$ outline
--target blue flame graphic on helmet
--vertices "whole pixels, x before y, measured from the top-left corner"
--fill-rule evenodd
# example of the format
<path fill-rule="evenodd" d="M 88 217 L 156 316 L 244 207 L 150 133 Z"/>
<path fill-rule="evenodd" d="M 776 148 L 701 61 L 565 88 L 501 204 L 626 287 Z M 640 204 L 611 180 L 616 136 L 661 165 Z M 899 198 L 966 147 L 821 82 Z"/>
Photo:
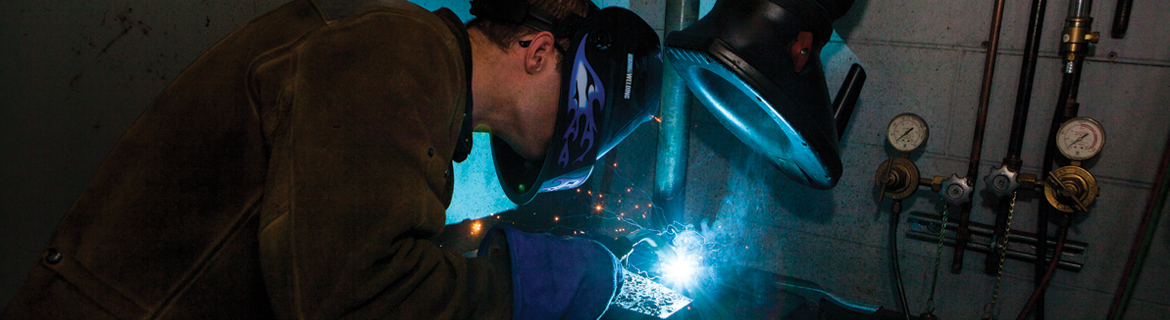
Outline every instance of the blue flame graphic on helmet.
<path fill-rule="evenodd" d="M 601 112 L 605 105 L 605 93 L 600 79 L 588 61 L 585 56 L 585 39 L 589 39 L 587 33 L 582 39 L 575 54 L 570 81 L 570 92 L 566 111 L 572 120 L 563 136 L 565 142 L 559 155 L 558 162 L 563 168 L 573 163 L 583 161 L 593 148 L 596 141 L 597 125 L 594 112 Z M 570 144 L 576 144 L 574 149 L 582 150 L 573 160 L 570 154 Z"/>
<path fill-rule="evenodd" d="M 550 180 L 543 183 L 539 192 L 547 192 L 563 190 L 578 187 L 589 178 L 590 175 L 593 168 L 592 166 L 587 166 L 561 176 L 555 179 Z"/>

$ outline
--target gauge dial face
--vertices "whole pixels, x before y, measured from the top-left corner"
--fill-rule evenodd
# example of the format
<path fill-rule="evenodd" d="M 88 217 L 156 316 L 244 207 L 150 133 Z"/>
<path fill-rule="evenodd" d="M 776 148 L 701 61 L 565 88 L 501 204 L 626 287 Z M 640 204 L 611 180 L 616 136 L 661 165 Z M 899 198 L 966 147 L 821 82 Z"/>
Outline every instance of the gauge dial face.
<path fill-rule="evenodd" d="M 929 134 L 927 124 L 922 118 L 915 114 L 909 113 L 904 113 L 895 117 L 890 123 L 887 130 L 887 138 L 890 144 L 897 150 L 903 152 L 910 152 L 917 149 L 923 145 L 927 139 Z"/>
<path fill-rule="evenodd" d="M 1068 120 L 1060 127 L 1056 137 L 1056 141 L 1059 151 L 1070 160 L 1079 161 L 1090 159 L 1099 153 L 1102 149 L 1105 142 L 1105 135 L 1103 129 L 1099 123 L 1091 118 L 1083 117 L 1079 117 Z"/>

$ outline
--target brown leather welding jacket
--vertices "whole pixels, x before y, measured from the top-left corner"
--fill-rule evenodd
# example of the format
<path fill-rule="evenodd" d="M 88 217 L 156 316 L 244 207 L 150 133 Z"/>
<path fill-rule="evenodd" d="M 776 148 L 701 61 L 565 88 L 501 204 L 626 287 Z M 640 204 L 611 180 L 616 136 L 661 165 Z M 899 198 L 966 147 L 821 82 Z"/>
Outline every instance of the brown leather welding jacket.
<path fill-rule="evenodd" d="M 442 231 L 453 188 L 452 157 L 459 135 L 469 91 L 469 43 L 461 22 L 448 11 L 429 12 L 404 0 L 392 0 L 348 14 L 341 8 L 318 5 L 309 0 L 296 0 L 253 20 L 217 43 L 177 77 L 123 136 L 57 228 L 20 291 L 0 315 L 4 319 L 193 318 L 197 319 L 466 318 L 508 318 L 511 314 L 511 285 L 507 262 L 466 257 L 442 250 L 426 239 Z"/>

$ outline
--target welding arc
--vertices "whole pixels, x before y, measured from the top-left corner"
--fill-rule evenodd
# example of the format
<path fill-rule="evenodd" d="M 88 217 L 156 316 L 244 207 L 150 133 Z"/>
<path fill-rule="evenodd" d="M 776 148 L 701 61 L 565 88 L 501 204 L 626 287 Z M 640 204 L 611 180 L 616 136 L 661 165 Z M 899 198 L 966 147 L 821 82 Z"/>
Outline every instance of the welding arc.
<path fill-rule="evenodd" d="M 1068 233 L 1068 219 L 1066 216 L 1060 226 L 1058 233 L 1058 240 L 1054 249 L 1052 262 L 1049 265 L 1044 277 L 1038 286 L 1035 288 L 1027 302 L 1016 319 L 1021 320 L 1026 319 L 1031 312 L 1036 306 L 1038 301 L 1043 294 L 1050 283 L 1056 269 L 1062 253 Z"/>

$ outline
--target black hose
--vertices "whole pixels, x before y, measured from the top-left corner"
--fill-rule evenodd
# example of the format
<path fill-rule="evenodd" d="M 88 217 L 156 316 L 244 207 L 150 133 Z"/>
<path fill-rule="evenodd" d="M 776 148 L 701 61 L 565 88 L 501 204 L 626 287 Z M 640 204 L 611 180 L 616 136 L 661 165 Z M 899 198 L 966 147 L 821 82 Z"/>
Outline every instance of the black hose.
<path fill-rule="evenodd" d="M 1080 108 L 1075 103 L 1071 105 L 1067 102 L 1076 99 L 1082 60 L 1078 60 L 1074 65 L 1074 74 L 1062 73 L 1062 80 L 1057 105 L 1054 111 L 1048 137 L 1048 141 L 1042 163 L 1042 174 L 1047 176 L 1054 168 L 1054 161 L 1058 153 L 1055 140 L 1056 133 L 1063 122 L 1077 115 Z M 1054 213 L 1054 209 L 1047 202 L 1041 201 L 1039 205 L 1037 224 L 1037 249 L 1034 279 L 1034 289 L 1039 289 L 1047 270 L 1046 263 L 1049 217 Z M 1044 297 L 1042 292 L 1035 303 L 1038 311 L 1037 320 L 1042 319 L 1043 314 Z M 1053 261 L 1059 261 L 1059 256 L 1053 255 Z"/>
<path fill-rule="evenodd" d="M 1020 157 L 1030 104 L 1041 37 L 1047 0 L 1033 0 L 1031 10 L 1019 80 L 1007 155 L 1004 162 L 1014 172 L 1019 170 L 1022 164 Z"/>
<path fill-rule="evenodd" d="M 900 311 L 905 315 L 905 319 L 909 320 L 910 310 L 908 306 L 908 300 L 906 296 L 899 262 L 897 240 L 897 232 L 900 219 L 901 206 L 901 201 L 895 201 L 892 211 L 889 232 L 890 248 L 891 258 L 894 270 L 893 274 L 897 284 L 897 289 L 899 296 Z"/>
<path fill-rule="evenodd" d="M 1119 0 L 1116 7 L 1111 32 L 1111 37 L 1115 39 L 1122 39 L 1126 34 L 1128 29 L 1133 1 L 1131 0 Z"/>
<path fill-rule="evenodd" d="M 1031 6 L 1027 33 L 1019 80 L 1012 126 L 1009 141 L 1008 151 L 1003 164 L 1014 172 L 1018 172 L 1022 166 L 1021 152 L 1034 81 L 1039 48 L 1042 36 L 1047 0 L 1033 0 Z M 1035 287 L 1039 287 L 1045 272 L 1045 261 L 1044 257 L 1047 253 L 1047 221 L 1042 218 L 1037 220 L 1037 231 L 1036 258 L 1034 281 Z M 1043 297 L 1041 297 L 1035 311 L 1035 320 L 1044 320 L 1044 310 Z M 1000 201 L 1010 201 L 1005 197 L 1001 197 Z"/>

